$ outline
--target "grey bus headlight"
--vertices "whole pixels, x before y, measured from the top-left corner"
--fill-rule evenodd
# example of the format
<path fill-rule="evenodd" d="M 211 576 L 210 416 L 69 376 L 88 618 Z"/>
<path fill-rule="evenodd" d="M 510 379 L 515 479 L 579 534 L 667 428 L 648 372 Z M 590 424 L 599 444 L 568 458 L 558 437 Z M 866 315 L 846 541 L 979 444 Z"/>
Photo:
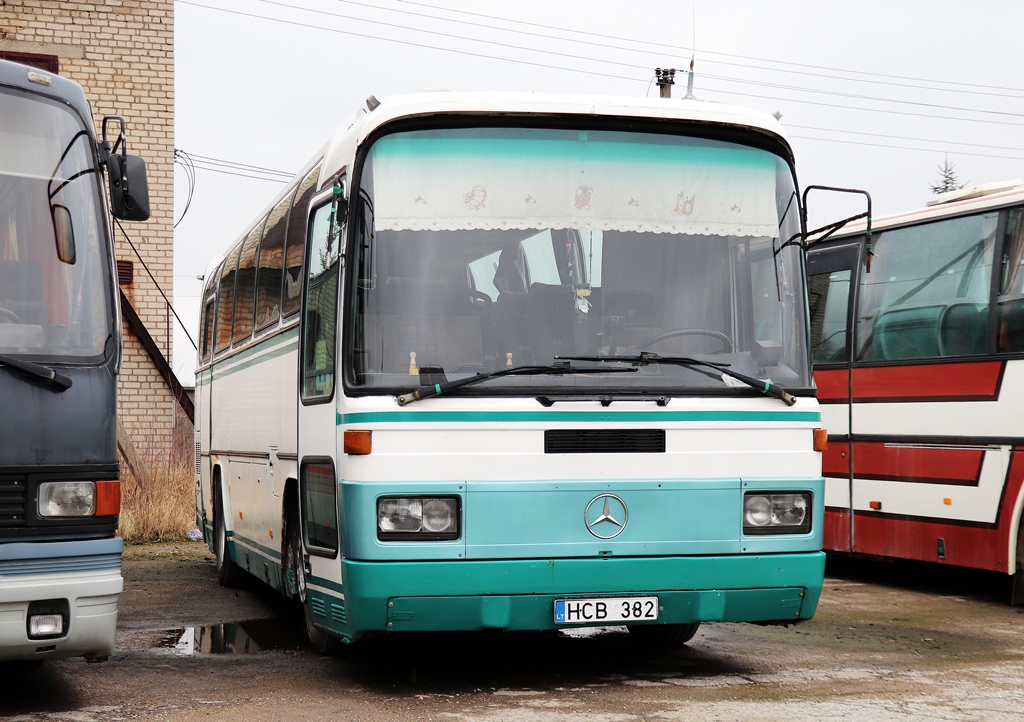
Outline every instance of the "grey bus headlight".
<path fill-rule="evenodd" d="M 809 532 L 811 527 L 811 494 L 807 492 L 749 492 L 744 495 L 743 520 L 743 533 L 748 534 L 793 534 Z"/>
<path fill-rule="evenodd" d="M 377 528 L 378 538 L 382 540 L 439 540 L 454 539 L 459 536 L 459 499 L 452 497 L 394 497 L 379 499 L 377 503 Z"/>
<path fill-rule="evenodd" d="M 40 517 L 73 517 L 94 516 L 96 512 L 96 503 L 97 499 L 95 482 L 89 481 L 57 481 L 41 483 L 38 488 L 37 499 L 37 511 Z"/>

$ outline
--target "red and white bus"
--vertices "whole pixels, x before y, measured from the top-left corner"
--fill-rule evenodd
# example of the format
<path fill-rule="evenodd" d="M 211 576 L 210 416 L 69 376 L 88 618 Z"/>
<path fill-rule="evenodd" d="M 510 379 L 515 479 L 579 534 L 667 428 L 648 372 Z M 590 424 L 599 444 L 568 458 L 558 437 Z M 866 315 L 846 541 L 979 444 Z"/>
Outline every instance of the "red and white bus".
<path fill-rule="evenodd" d="M 823 458 L 826 487 L 825 550 L 927 561 L 1013 574 L 1013 603 L 1024 604 L 1024 533 L 1022 519 L 1024 468 L 1024 181 L 966 188 L 939 196 L 924 209 L 874 220 L 870 234 L 860 225 L 817 244 L 807 256 L 814 370 L 829 446 Z"/>

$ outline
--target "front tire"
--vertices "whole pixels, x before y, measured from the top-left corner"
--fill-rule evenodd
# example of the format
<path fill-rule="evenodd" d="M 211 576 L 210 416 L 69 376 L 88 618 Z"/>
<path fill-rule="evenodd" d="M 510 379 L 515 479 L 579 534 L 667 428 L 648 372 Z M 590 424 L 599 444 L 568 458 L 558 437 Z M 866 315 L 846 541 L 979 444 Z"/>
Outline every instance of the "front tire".
<path fill-rule="evenodd" d="M 1024 606 L 1024 515 L 1023 513 L 1018 525 L 1018 533 L 1016 551 L 1016 559 L 1015 572 L 1011 578 L 1011 606 Z"/>
<path fill-rule="evenodd" d="M 644 646 L 651 647 L 665 648 L 676 647 L 684 645 L 692 639 L 698 630 L 700 622 L 688 624 L 661 624 L 628 625 L 627 628 L 635 642 Z"/>
<path fill-rule="evenodd" d="M 301 607 L 307 636 L 314 650 L 320 654 L 330 656 L 338 655 L 345 645 L 341 640 L 315 625 L 310 602 L 307 592 L 306 572 L 297 511 L 292 507 L 288 511 L 286 538 L 286 583 L 289 593 L 294 593 L 295 599 Z"/>

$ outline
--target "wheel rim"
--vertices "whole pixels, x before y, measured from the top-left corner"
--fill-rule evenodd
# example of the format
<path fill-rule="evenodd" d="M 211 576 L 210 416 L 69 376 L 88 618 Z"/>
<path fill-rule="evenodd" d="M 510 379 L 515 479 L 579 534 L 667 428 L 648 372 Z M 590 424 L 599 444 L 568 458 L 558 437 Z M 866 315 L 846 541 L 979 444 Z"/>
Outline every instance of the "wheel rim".
<path fill-rule="evenodd" d="M 218 511 L 218 517 L 216 523 L 217 530 L 215 540 L 215 555 L 218 568 L 223 566 L 226 553 L 226 534 L 223 522 Z"/>
<path fill-rule="evenodd" d="M 293 562 L 295 570 L 296 585 L 300 603 L 306 604 L 306 586 L 305 573 L 300 553 L 295 549 Z"/>

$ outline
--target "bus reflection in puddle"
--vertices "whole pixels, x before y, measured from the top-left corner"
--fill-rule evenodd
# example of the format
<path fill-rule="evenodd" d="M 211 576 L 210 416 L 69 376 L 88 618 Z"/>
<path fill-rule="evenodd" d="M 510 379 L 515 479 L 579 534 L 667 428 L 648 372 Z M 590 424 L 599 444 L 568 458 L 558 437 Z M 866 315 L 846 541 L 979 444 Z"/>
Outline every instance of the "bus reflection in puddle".
<path fill-rule="evenodd" d="M 309 648 L 304 635 L 285 621 L 269 619 L 191 627 L 182 627 L 147 633 L 150 649 L 167 650 L 181 656 L 190 656 L 196 654 L 247 654 L 272 650 L 296 650 Z"/>

